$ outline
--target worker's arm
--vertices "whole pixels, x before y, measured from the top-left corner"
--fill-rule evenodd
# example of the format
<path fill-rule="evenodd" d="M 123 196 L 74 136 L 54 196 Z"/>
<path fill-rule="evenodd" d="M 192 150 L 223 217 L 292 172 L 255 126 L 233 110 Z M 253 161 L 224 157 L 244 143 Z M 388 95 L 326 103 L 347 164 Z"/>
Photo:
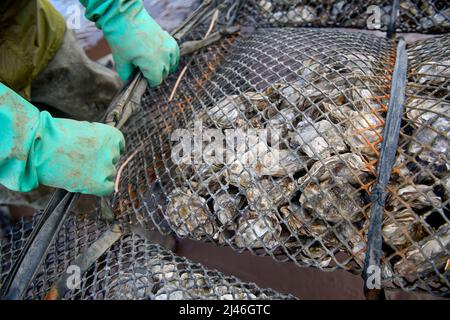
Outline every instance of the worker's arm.
<path fill-rule="evenodd" d="M 35 188 L 40 184 L 65 189 L 69 191 L 102 196 L 109 194 L 114 190 L 115 164 L 124 148 L 124 139 L 122 134 L 119 130 L 103 124 L 53 118 L 48 112 L 41 112 L 27 101 L 6 86 L 0 83 L 0 184 L 12 190 L 26 192 Z"/>
<path fill-rule="evenodd" d="M 79 0 L 86 8 L 86 17 L 90 20 L 95 22 L 98 28 L 102 30 L 107 41 L 111 48 L 119 76 L 124 80 L 128 79 L 135 67 L 138 67 L 143 74 L 147 79 L 150 86 L 158 86 L 166 76 L 177 68 L 179 59 L 179 49 L 176 41 L 153 20 L 148 14 L 143 5 L 142 0 Z"/>

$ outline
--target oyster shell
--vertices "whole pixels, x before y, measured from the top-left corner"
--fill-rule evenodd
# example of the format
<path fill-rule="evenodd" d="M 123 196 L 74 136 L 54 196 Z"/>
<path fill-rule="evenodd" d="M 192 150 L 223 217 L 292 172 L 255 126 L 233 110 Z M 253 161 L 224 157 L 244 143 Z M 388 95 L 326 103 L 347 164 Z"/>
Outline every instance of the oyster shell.
<path fill-rule="evenodd" d="M 372 91 L 368 89 L 367 89 L 356 88 L 352 89 L 352 101 L 355 107 L 355 111 L 358 111 L 373 112 L 381 109 L 381 105 L 377 102 Z"/>
<path fill-rule="evenodd" d="M 364 201 L 359 194 L 358 190 L 349 184 L 344 182 L 326 180 L 317 184 L 312 182 L 304 189 L 300 197 L 300 203 L 302 207 L 310 212 L 317 215 L 321 218 L 334 223 L 345 220 L 353 222 L 360 220 L 363 216 Z"/>
<path fill-rule="evenodd" d="M 293 204 L 289 204 L 291 205 L 281 207 L 280 212 L 284 219 L 287 223 L 291 231 L 300 236 L 306 236 L 311 237 L 317 240 L 320 239 L 328 246 L 334 246 L 338 244 L 337 239 L 335 235 L 329 225 L 324 221 L 320 219 L 307 214 L 300 206 Z"/>
<path fill-rule="evenodd" d="M 261 8 L 262 12 L 265 16 L 270 16 L 273 10 L 273 5 L 271 1 L 265 0 L 259 0 L 257 3 L 257 5 Z"/>
<path fill-rule="evenodd" d="M 155 282 L 167 281 L 171 281 L 175 279 L 178 275 L 178 272 L 176 264 L 171 262 L 164 261 L 162 257 L 161 258 L 161 259 L 154 260 L 149 263 L 153 265 L 150 268 L 150 272 Z"/>
<path fill-rule="evenodd" d="M 220 189 L 223 182 L 223 165 L 211 165 L 203 162 L 199 164 L 187 165 L 178 165 L 176 168 L 176 173 L 175 177 L 180 178 L 177 184 L 184 187 L 192 189 L 196 193 L 202 196 L 207 196 L 210 194 L 214 193 Z"/>
<path fill-rule="evenodd" d="M 249 211 L 246 217 L 241 217 L 238 223 L 238 227 L 236 231 L 235 240 L 236 245 L 241 248 L 265 248 L 268 250 L 272 250 L 279 246 L 279 241 L 282 229 L 279 220 L 274 212 L 268 212 L 260 213 L 253 211 Z"/>
<path fill-rule="evenodd" d="M 444 267 L 449 257 L 450 243 L 450 230 L 448 224 L 440 227 L 434 236 L 430 236 L 423 240 L 417 245 L 411 245 L 405 254 L 405 258 L 397 262 L 394 266 L 394 271 L 401 275 L 418 275 L 430 272 L 435 269 L 434 268 L 430 261 L 433 261 L 434 265 L 438 268 Z"/>
<path fill-rule="evenodd" d="M 343 105 L 345 102 L 344 92 L 349 83 L 343 83 L 341 79 L 331 79 L 334 78 L 330 76 L 325 79 L 321 78 L 313 83 L 305 86 L 302 90 L 302 94 L 305 98 L 304 100 L 303 109 L 306 110 L 311 109 L 309 113 L 319 110 L 320 104 L 325 103 L 333 103 L 337 105 Z"/>
<path fill-rule="evenodd" d="M 180 288 L 179 284 L 175 284 L 170 282 L 160 288 L 153 297 L 153 300 L 183 300 L 192 299 L 193 297 L 187 292 L 181 288 Z"/>
<path fill-rule="evenodd" d="M 432 112 L 422 115 L 422 120 L 424 120 L 431 115 L 431 119 L 427 119 L 426 123 L 415 131 L 408 148 L 408 152 L 413 155 L 417 155 L 422 160 L 432 164 L 436 167 L 442 166 L 447 168 L 449 168 L 450 150 L 450 119 L 446 116 L 432 116 Z M 434 173 L 439 175 L 439 172 Z"/>
<path fill-rule="evenodd" d="M 287 16 L 288 22 L 295 24 L 305 23 L 309 23 L 314 22 L 317 18 L 316 9 L 310 6 L 306 5 L 301 5 L 287 12 Z"/>
<path fill-rule="evenodd" d="M 213 290 L 215 295 L 221 300 L 257 300 L 255 299 L 263 300 L 270 299 L 265 293 L 260 291 L 256 292 L 252 292 L 252 291 L 242 286 L 233 285 L 228 281 L 221 279 L 222 280 L 213 281 Z"/>
<path fill-rule="evenodd" d="M 292 123 L 299 115 L 299 111 L 294 107 L 289 107 L 279 111 L 276 115 L 272 116 L 266 123 L 266 128 L 276 129 L 281 128 L 294 128 L 293 124 Z M 288 125 L 291 124 L 290 126 Z"/>
<path fill-rule="evenodd" d="M 219 221 L 225 226 L 234 226 L 235 223 L 233 222 L 239 215 L 239 208 L 241 207 L 243 200 L 243 196 L 239 194 L 235 194 L 228 191 L 222 190 L 215 196 L 213 205 L 214 211 Z"/>
<path fill-rule="evenodd" d="M 281 201 L 287 201 L 293 194 L 296 190 L 296 183 L 289 178 L 285 178 L 280 180 L 276 180 L 271 178 L 262 178 L 261 180 L 257 181 L 249 188 L 245 190 L 246 195 L 251 209 L 257 211 L 270 210 L 274 210 Z"/>
<path fill-rule="evenodd" d="M 443 186 L 446 198 L 445 200 L 448 201 L 450 198 L 450 175 L 446 175 L 445 177 L 441 179 L 441 185 Z"/>
<path fill-rule="evenodd" d="M 408 181 L 414 174 L 409 170 L 408 165 L 410 161 L 406 156 L 404 153 L 400 153 L 397 157 L 393 166 L 394 170 L 397 171 L 399 181 L 401 182 Z M 417 180 L 422 180 L 421 178 Z"/>
<path fill-rule="evenodd" d="M 443 28 L 447 30 L 450 25 L 449 20 L 450 22 L 450 9 L 446 9 L 439 12 L 435 12 L 435 10 L 430 10 L 430 17 L 424 17 L 420 18 L 419 23 L 420 21 L 420 26 L 425 30 L 431 29 L 439 27 Z"/>
<path fill-rule="evenodd" d="M 324 75 L 326 73 L 327 69 L 323 63 L 318 59 L 317 58 L 313 59 L 312 58 L 310 59 L 306 59 L 302 61 L 302 63 L 304 67 L 300 71 L 302 79 L 304 79 L 305 83 L 307 83 L 311 82 L 319 77 Z"/>
<path fill-rule="evenodd" d="M 165 213 L 166 218 L 178 235 L 182 237 L 189 236 L 199 240 L 204 236 L 215 236 L 217 228 L 215 221 L 211 218 L 207 212 L 206 200 L 202 197 L 191 192 L 190 190 L 177 188 L 168 197 L 169 201 Z"/>
<path fill-rule="evenodd" d="M 230 96 L 226 96 L 215 105 L 207 110 L 204 119 L 207 124 L 218 126 L 216 127 L 224 129 L 229 128 L 236 128 L 240 120 L 245 120 L 246 102 L 241 95 L 232 95 Z"/>
<path fill-rule="evenodd" d="M 298 171 L 302 170 L 306 168 L 306 164 L 309 160 L 304 157 L 297 155 L 294 151 L 290 150 L 275 150 L 270 153 L 264 155 L 261 161 L 260 166 L 256 168 L 258 173 L 263 176 L 269 176 L 280 177 L 290 175 L 292 175 Z"/>
<path fill-rule="evenodd" d="M 258 93 L 260 92 L 253 92 L 249 91 L 242 94 L 242 97 L 244 101 L 248 101 L 251 106 L 252 106 L 251 111 L 263 111 L 269 106 L 271 101 L 270 102 L 271 95 L 267 96 L 267 92 Z"/>
<path fill-rule="evenodd" d="M 382 228 L 382 232 L 383 240 L 389 245 L 394 248 L 398 246 L 410 245 L 411 241 L 418 241 L 426 236 L 426 232 L 416 214 L 411 209 L 403 209 L 403 210 L 390 213 L 385 215 Z"/>
<path fill-rule="evenodd" d="M 344 221 L 335 227 L 336 231 L 336 235 L 340 244 L 341 250 L 350 254 L 357 263 L 362 267 L 364 266 L 365 255 L 366 249 L 366 239 L 362 236 L 358 230 L 354 225 Z M 367 226 L 362 229 L 367 229 Z"/>
<path fill-rule="evenodd" d="M 348 149 L 340 134 L 340 129 L 338 125 L 333 124 L 326 120 L 324 120 L 314 123 L 312 120 L 300 122 L 297 127 L 296 133 L 291 133 L 290 136 L 291 147 L 298 147 L 311 158 L 317 160 L 330 157 L 332 153 L 344 152 Z"/>
<path fill-rule="evenodd" d="M 278 94 L 280 103 L 279 108 L 281 110 L 287 108 L 294 108 L 297 112 L 297 114 L 304 109 L 302 108 L 305 104 L 305 102 L 309 97 L 318 96 L 317 91 L 309 90 L 311 91 L 306 90 L 304 85 L 303 80 L 293 82 L 289 83 L 277 83 L 272 86 L 273 92 Z"/>
<path fill-rule="evenodd" d="M 440 61 L 427 61 L 421 64 L 414 73 L 416 81 L 420 84 L 424 84 L 429 85 L 438 86 L 448 81 L 450 77 L 450 59 Z"/>
<path fill-rule="evenodd" d="M 249 300 L 264 299 L 259 297 L 258 298 L 253 294 L 252 293 L 248 293 L 236 291 L 237 292 L 225 294 L 220 296 L 219 299 L 222 300 Z M 267 296 L 266 299 L 268 299 Z"/>
<path fill-rule="evenodd" d="M 441 198 L 436 195 L 433 191 L 433 187 L 425 185 L 414 184 L 416 185 L 409 185 L 403 186 L 396 191 L 395 197 L 393 197 L 387 202 L 390 204 L 397 210 L 406 206 L 412 208 L 418 209 L 422 209 L 427 207 L 442 208 L 442 203 Z"/>
<path fill-rule="evenodd" d="M 427 233 L 419 217 L 414 211 L 430 207 L 437 209 L 442 208 L 441 198 L 435 195 L 431 186 L 415 184 L 416 185 L 405 185 L 397 188 L 397 190 L 394 194 L 390 195 L 387 202 L 387 206 L 392 207 L 392 212 L 386 214 L 384 218 L 382 230 L 384 241 L 393 247 L 398 246 L 403 246 L 411 244 L 411 241 L 417 242 L 425 237 Z"/>
<path fill-rule="evenodd" d="M 303 186 L 315 179 L 319 181 L 324 181 L 328 179 L 334 179 L 354 185 L 358 185 L 366 179 L 368 170 L 364 160 L 359 155 L 351 153 L 332 156 L 317 162 L 310 168 L 307 174 L 298 179 L 299 186 Z"/>
<path fill-rule="evenodd" d="M 290 230 L 296 234 L 306 236 L 310 235 L 308 231 L 305 227 L 309 224 L 311 219 L 305 215 L 301 207 L 293 204 L 289 204 L 291 205 L 286 205 L 280 208 L 280 212 L 283 219 L 287 224 Z"/>
<path fill-rule="evenodd" d="M 294 122 L 296 121 L 299 116 L 298 110 L 294 107 L 288 107 L 280 111 L 272 117 L 266 122 L 266 128 L 271 132 L 268 136 L 268 141 L 271 147 L 281 147 L 286 144 L 288 134 L 295 126 Z"/>
<path fill-rule="evenodd" d="M 191 296 L 205 298 L 209 297 L 213 295 L 213 290 L 212 285 L 208 279 L 206 275 L 193 272 L 183 272 L 180 277 L 180 287 L 184 288 Z"/>
<path fill-rule="evenodd" d="M 372 77 L 376 76 L 379 72 L 376 67 L 377 58 L 372 55 L 368 53 L 361 54 L 353 52 L 349 53 L 344 53 L 340 55 L 343 55 L 342 60 L 345 67 L 344 72 L 352 75 L 356 75 L 360 76 L 360 75 Z M 370 81 L 370 78 L 366 80 L 366 81 Z M 360 79 L 356 77 L 357 81 Z M 364 95 L 369 93 L 367 91 Z M 365 88 L 361 90 L 366 90 Z"/>
<path fill-rule="evenodd" d="M 280 92 L 281 84 L 275 84 L 265 88 L 262 92 L 247 92 L 243 94 L 243 98 L 250 103 L 251 107 L 252 105 L 251 111 L 258 112 L 258 115 L 264 115 L 264 118 L 267 119 L 275 115 L 279 112 L 280 108 L 279 106 L 282 98 L 282 93 Z"/>
<path fill-rule="evenodd" d="M 406 105 L 406 116 L 411 120 L 411 124 L 416 128 L 420 128 L 424 124 L 432 122 L 439 117 L 447 117 L 450 113 L 450 104 L 442 100 L 433 99 L 428 97 L 426 98 L 417 98 L 409 100 Z"/>
<path fill-rule="evenodd" d="M 340 105 L 332 103 L 324 102 L 321 105 L 322 108 L 324 113 L 327 113 L 328 117 L 333 121 L 337 123 L 341 123 L 346 121 L 349 117 L 350 111 L 354 111 L 353 110 L 348 104 Z"/>
<path fill-rule="evenodd" d="M 243 154 L 242 157 L 238 157 L 229 163 L 225 172 L 225 176 L 228 182 L 235 186 L 247 188 L 254 183 L 255 179 L 265 176 L 270 176 L 279 177 L 292 174 L 303 169 L 305 165 L 301 157 L 290 150 L 278 150 L 269 146 L 264 142 L 260 142 L 250 147 L 248 151 Z"/>
<path fill-rule="evenodd" d="M 346 124 L 345 136 L 347 141 L 350 145 L 352 150 L 371 156 L 375 156 L 377 148 L 376 143 L 381 140 L 384 121 L 382 120 L 380 116 L 370 112 L 361 112 L 351 111 Z"/>
<path fill-rule="evenodd" d="M 325 249 L 318 243 L 314 243 L 313 245 L 307 246 L 302 249 L 302 258 L 304 262 L 308 264 L 313 266 L 317 266 L 320 268 L 326 268 L 330 263 L 332 259 Z"/>
<path fill-rule="evenodd" d="M 277 11 L 275 12 L 274 12 L 272 17 L 269 21 L 270 23 L 274 23 L 275 22 L 285 24 L 283 23 L 288 23 L 288 20 L 286 12 L 282 11 Z"/>
<path fill-rule="evenodd" d="M 122 273 L 118 276 L 110 283 L 109 288 L 106 292 L 105 298 L 108 300 L 139 300 L 148 299 L 152 294 L 151 290 L 152 290 L 154 283 L 145 270 L 133 270 L 127 273 Z"/>

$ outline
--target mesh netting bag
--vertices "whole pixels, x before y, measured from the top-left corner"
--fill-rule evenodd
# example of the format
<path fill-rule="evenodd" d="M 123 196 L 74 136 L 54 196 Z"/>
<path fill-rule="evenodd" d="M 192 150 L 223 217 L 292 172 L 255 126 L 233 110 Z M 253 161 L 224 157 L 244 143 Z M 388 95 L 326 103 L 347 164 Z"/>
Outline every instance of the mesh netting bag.
<path fill-rule="evenodd" d="M 176 256 L 158 245 L 150 243 L 137 234 L 125 232 L 104 252 L 85 271 L 80 273 L 80 279 L 76 282 L 66 275 L 72 271 L 71 267 L 79 267 L 78 257 L 85 255 L 89 249 L 95 248 L 95 244 L 106 231 L 115 229 L 97 218 L 85 217 L 73 214 L 64 223 L 27 291 L 25 299 L 65 299 L 152 300 L 210 299 L 233 300 L 295 299 L 290 295 L 284 295 L 270 289 L 262 289 L 252 283 L 245 283 L 234 277 L 224 275 L 216 270 L 210 270 L 199 264 L 194 263 L 184 258 Z M 31 220 L 23 219 L 5 231 L 0 243 L 0 269 L 1 275 L 0 288 L 6 278 L 40 215 L 36 213 Z"/>
<path fill-rule="evenodd" d="M 371 203 L 371 192 L 377 176 L 377 168 L 396 55 L 396 41 L 361 33 L 319 29 L 263 27 L 225 38 L 184 61 L 190 63 L 171 101 L 176 75 L 155 91 L 147 91 L 139 117 L 132 118 L 124 130 L 131 150 L 122 159 L 128 163 L 124 168 L 119 190 L 113 200 L 117 216 L 126 221 L 137 221 L 149 229 L 229 246 L 238 251 L 248 250 L 259 255 L 269 255 L 280 261 L 292 261 L 301 266 L 312 266 L 328 271 L 342 268 L 358 274 L 363 271 Z M 388 190 L 389 194 L 383 215 L 383 256 L 382 269 L 384 285 L 408 290 L 421 289 L 444 295 L 448 294 L 448 183 L 448 35 L 433 39 L 412 43 L 409 47 L 407 97 L 396 163 Z M 202 155 L 211 152 L 212 141 L 230 142 L 235 156 L 208 164 L 196 154 L 195 144 L 203 146 Z M 195 132 L 203 132 L 197 142 Z M 262 142 L 259 132 L 266 134 Z M 244 143 L 237 147 L 236 139 Z M 180 147 L 183 142 L 189 152 Z"/>
<path fill-rule="evenodd" d="M 450 9 L 447 1 L 409 0 L 391 1 L 393 0 L 353 1 L 334 1 L 322 0 L 318 1 L 304 0 L 250 0 L 245 2 L 241 13 L 244 23 L 268 27 L 337 27 L 373 29 L 386 31 L 391 23 L 395 23 L 394 27 L 397 31 L 406 32 L 437 33 L 449 32 L 450 24 Z M 397 12 L 395 20 L 391 22 L 392 8 Z"/>
<path fill-rule="evenodd" d="M 331 1 L 255 1 L 243 1 L 236 14 L 241 31 L 232 35 L 219 32 L 225 24 L 220 20 L 209 28 L 209 20 L 199 25 L 180 41 L 202 39 L 208 30 L 221 34 L 219 40 L 181 59 L 180 70 L 159 87 L 146 91 L 139 110 L 122 128 L 127 141 L 127 153 L 120 159 L 117 190 L 110 200 L 115 226 L 120 225 L 121 235 L 85 269 L 78 289 L 59 292 L 58 285 L 65 281 L 64 272 L 111 230 L 111 224 L 101 221 L 102 209 L 98 204 L 89 216 L 71 215 L 63 224 L 27 292 L 26 298 L 105 299 L 283 299 L 292 297 L 244 283 L 178 257 L 134 233 L 130 226 L 229 247 L 239 252 L 246 251 L 303 267 L 314 267 L 324 271 L 343 269 L 356 274 L 364 273 L 373 204 L 388 117 L 398 55 L 398 40 L 347 30 L 297 28 L 306 25 L 298 18 L 296 23 L 273 21 L 273 14 L 283 11 L 292 18 L 294 14 L 306 15 L 299 5 L 331 10 Z M 381 228 L 381 261 L 382 285 L 386 288 L 400 288 L 407 291 L 423 290 L 446 297 L 449 293 L 449 128 L 449 35 L 408 43 L 405 100 L 397 151 L 383 206 Z M 34 221 L 16 225 L 1 243 L 1 279 L 7 276 L 34 225 Z M 421 11 L 410 10 L 415 20 L 432 14 L 423 9 L 428 3 L 440 13 L 448 7 L 438 2 L 400 1 L 400 17 L 396 27 L 406 26 L 404 17 L 405 3 L 415 4 Z M 340 23 L 308 22 L 307 26 L 347 26 L 343 15 Z M 221 9 L 228 18 L 237 7 L 227 0 Z M 347 0 L 342 8 L 360 10 L 358 3 Z"/>
<path fill-rule="evenodd" d="M 386 243 L 386 257 L 389 264 L 394 266 L 394 274 L 406 275 L 404 282 L 410 281 L 415 286 L 430 286 L 442 293 L 448 293 L 448 265 L 450 242 L 449 217 L 449 167 L 450 149 L 449 141 L 450 119 L 449 86 L 450 64 L 449 55 L 450 36 L 444 36 L 433 39 L 415 42 L 409 45 L 409 65 L 406 91 L 405 112 L 403 118 L 396 161 L 393 169 L 394 175 L 390 188 L 390 199 L 386 208 L 386 215 L 383 225 L 383 236 Z M 401 237 L 397 230 L 403 231 Z"/>
<path fill-rule="evenodd" d="M 269 142 L 246 141 L 242 156 L 223 164 L 210 165 L 201 163 L 197 165 L 172 164 L 170 155 L 156 140 L 152 146 L 158 154 L 150 154 L 148 158 L 161 157 L 163 162 L 147 165 L 154 168 L 160 190 L 168 200 L 164 209 L 147 212 L 157 225 L 164 230 L 166 222 L 180 236 L 189 236 L 196 239 L 202 238 L 228 244 L 237 249 L 248 249 L 257 252 L 289 256 L 300 264 L 321 267 L 339 264 L 344 266 L 350 263 L 350 259 L 340 260 L 334 255 L 341 250 L 358 253 L 357 246 L 364 242 L 351 223 L 361 221 L 366 204 L 363 187 L 335 185 L 331 175 L 320 186 L 314 181 L 321 175 L 343 174 L 342 179 L 353 179 L 362 186 L 370 180 L 371 158 L 374 159 L 382 125 L 382 115 L 389 88 L 388 73 L 391 66 L 387 60 L 391 54 L 389 43 L 358 34 L 343 34 L 326 31 L 287 29 L 260 29 L 248 39 L 236 43 L 224 63 L 220 65 L 213 76 L 199 88 L 179 87 L 182 98 L 190 101 L 180 112 L 180 117 L 171 118 L 174 127 L 193 128 L 193 121 L 187 120 L 196 117 L 203 120 L 204 129 L 216 128 L 241 130 L 258 128 L 279 131 L 279 145 L 273 145 Z M 340 248 L 336 233 L 328 222 L 348 232 L 347 247 Z M 158 190 L 151 189 L 143 198 L 144 209 L 155 207 Z M 329 199 L 320 192 L 321 187 L 334 191 L 334 197 L 345 196 L 333 207 L 336 199 Z M 374 122 L 374 134 L 369 128 L 359 136 L 355 135 L 358 129 L 368 128 L 365 117 Z M 149 137 L 171 142 L 169 134 Z M 354 138 L 347 143 L 356 150 L 353 154 L 345 142 L 345 136 Z M 130 167 L 140 170 L 146 167 L 136 163 Z M 300 207 L 305 208 L 299 216 L 296 212 Z M 368 154 L 367 161 L 362 157 L 363 152 Z M 156 106 L 155 102 L 149 100 L 148 105 Z M 333 168 L 332 173 L 326 172 L 327 167 Z M 354 166 L 346 169 L 347 162 Z M 366 134 L 371 141 L 365 142 Z M 322 206 L 318 211 L 316 205 Z"/>
<path fill-rule="evenodd" d="M 82 280 L 82 287 L 66 298 L 76 299 L 139 300 L 143 299 L 160 300 L 211 299 L 218 300 L 254 300 L 277 299 L 292 299 L 292 296 L 283 295 L 270 289 L 260 289 L 255 284 L 244 283 L 234 277 L 225 276 L 220 272 L 209 270 L 202 266 L 191 262 L 157 246 L 146 242 L 135 235 L 130 235 L 124 239 L 105 255 L 105 259 L 97 262 L 93 269 L 95 273 L 87 273 Z"/>

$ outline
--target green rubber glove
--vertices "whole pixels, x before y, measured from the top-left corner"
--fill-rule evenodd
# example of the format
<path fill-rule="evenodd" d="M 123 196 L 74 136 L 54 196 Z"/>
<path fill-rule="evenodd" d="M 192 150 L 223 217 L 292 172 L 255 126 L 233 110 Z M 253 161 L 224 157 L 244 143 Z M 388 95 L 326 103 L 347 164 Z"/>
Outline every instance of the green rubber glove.
<path fill-rule="evenodd" d="M 27 101 L 0 82 L 0 184 L 12 190 L 23 192 L 29 192 L 40 184 L 65 189 L 69 191 L 102 196 L 110 194 L 113 190 L 116 171 L 115 165 L 124 149 L 124 139 L 122 134 L 119 130 L 103 124 L 53 118 L 48 112 L 41 112 Z"/>
<path fill-rule="evenodd" d="M 135 67 L 138 67 L 146 78 L 151 87 L 158 86 L 169 73 L 175 71 L 178 65 L 179 59 L 179 48 L 177 42 L 150 17 L 144 7 L 142 0 L 80 0 L 81 4 L 86 7 L 86 18 L 95 22 L 97 27 L 102 30 L 107 41 L 111 48 L 117 71 L 119 75 L 124 81 L 128 79 Z"/>

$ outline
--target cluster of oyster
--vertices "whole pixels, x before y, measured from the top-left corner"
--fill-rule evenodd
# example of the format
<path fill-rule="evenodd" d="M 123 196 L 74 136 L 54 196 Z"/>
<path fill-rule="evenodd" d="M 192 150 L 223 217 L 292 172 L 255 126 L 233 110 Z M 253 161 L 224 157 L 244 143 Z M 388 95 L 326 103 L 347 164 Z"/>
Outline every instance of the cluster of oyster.
<path fill-rule="evenodd" d="M 341 0 L 339 1 L 331 1 L 327 0 L 317 1 L 283 0 L 255 0 L 256 4 L 267 21 L 271 24 L 278 24 L 294 26 L 332 26 L 349 27 L 368 28 L 368 19 L 374 12 L 369 9 L 370 5 L 375 5 L 380 14 L 380 27 L 385 27 L 389 24 L 392 7 L 391 1 L 367 3 L 364 7 L 356 1 Z M 418 4 L 410 0 L 402 0 L 400 3 L 400 14 L 397 25 L 404 31 L 439 32 L 448 31 L 450 27 L 450 9 L 444 5 L 430 1 L 422 1 Z"/>
<path fill-rule="evenodd" d="M 188 265 L 169 259 L 167 255 L 161 254 L 154 254 L 149 260 L 144 263 L 138 263 L 134 262 L 133 269 L 128 272 L 123 272 L 110 283 L 107 292 L 107 299 L 116 300 L 141 300 L 145 299 L 156 300 L 182 300 L 201 299 L 224 300 L 263 300 L 273 298 L 260 290 L 252 290 L 247 288 L 245 284 L 234 281 L 232 283 L 225 277 L 217 272 L 207 272 L 197 267 L 190 270 Z"/>
<path fill-rule="evenodd" d="M 401 257 L 394 265 L 394 271 L 398 274 L 411 274 L 432 272 L 437 268 L 440 274 L 445 274 L 448 269 L 450 246 L 449 204 L 450 198 L 450 94 L 450 62 L 448 58 L 450 37 L 446 35 L 436 39 L 415 42 L 408 48 L 410 61 L 405 106 L 404 124 L 401 131 L 398 154 L 394 172 L 395 183 L 393 187 L 394 191 L 390 201 L 390 217 L 385 218 L 383 233 L 384 241 L 401 253 Z M 391 222 L 393 217 L 396 223 Z"/>
<path fill-rule="evenodd" d="M 400 11 L 401 15 L 398 19 L 400 22 L 400 26 L 404 31 L 437 32 L 449 32 L 450 24 L 450 9 L 445 2 L 440 3 L 437 1 L 432 1 L 430 0 L 417 2 L 410 0 L 400 0 Z"/>
<path fill-rule="evenodd" d="M 236 130 L 247 132 L 252 129 L 266 130 L 268 140 L 262 141 L 249 135 L 245 136 L 246 148 L 237 156 L 215 165 L 178 163 L 175 176 L 181 177 L 168 197 L 169 201 L 165 211 L 166 219 L 179 236 L 186 236 L 197 239 L 207 238 L 239 248 L 258 249 L 273 252 L 277 249 L 294 253 L 302 264 L 326 267 L 331 263 L 333 254 L 344 251 L 362 265 L 365 245 L 362 227 L 366 222 L 368 195 L 361 187 L 373 178 L 367 166 L 376 156 L 375 143 L 380 140 L 383 121 L 382 99 L 375 100 L 376 90 L 362 83 L 361 79 L 373 76 L 381 70 L 374 56 L 354 53 L 344 56 L 339 63 L 324 54 L 304 61 L 299 80 L 291 83 L 276 83 L 260 91 L 248 91 L 238 94 L 226 96 L 204 111 L 202 118 L 205 129 Z"/>
<path fill-rule="evenodd" d="M 240 155 L 218 165 L 178 163 L 174 176 L 180 177 L 168 198 L 165 216 L 178 235 L 199 239 L 205 238 L 230 245 L 236 248 L 259 249 L 269 253 L 287 253 L 303 264 L 324 268 L 336 261 L 336 253 L 344 253 L 359 265 L 363 266 L 366 247 L 366 236 L 370 211 L 370 194 L 375 178 L 375 164 L 378 158 L 387 104 L 387 93 L 379 91 L 381 86 L 373 83 L 386 78 L 378 60 L 368 54 L 363 57 L 353 53 L 332 61 L 324 55 L 302 61 L 304 68 L 299 71 L 299 80 L 288 83 L 276 83 L 259 91 L 249 91 L 223 97 L 204 111 L 202 118 L 205 129 L 234 130 L 267 129 L 267 143 L 246 136 L 246 147 Z M 400 253 L 403 258 L 390 259 L 385 268 L 385 274 L 424 272 L 431 271 L 430 258 L 442 264 L 449 246 L 448 227 L 445 218 L 431 230 L 423 214 L 434 210 L 448 216 L 449 186 L 448 161 L 449 145 L 449 103 L 441 99 L 439 104 L 429 104 L 434 98 L 428 97 L 426 101 L 416 100 L 408 105 L 419 105 L 405 115 L 417 119 L 410 129 L 415 139 L 400 139 L 404 152 L 399 154 L 395 167 L 400 169 L 392 177 L 382 229 L 384 244 L 388 251 Z M 427 61 L 414 81 L 420 83 L 448 81 L 448 75 L 439 68 L 426 68 L 434 62 Z M 427 172 L 438 178 L 430 184 Z M 443 192 L 438 192 L 436 185 L 440 185 Z M 428 169 L 421 172 L 422 165 Z"/>

